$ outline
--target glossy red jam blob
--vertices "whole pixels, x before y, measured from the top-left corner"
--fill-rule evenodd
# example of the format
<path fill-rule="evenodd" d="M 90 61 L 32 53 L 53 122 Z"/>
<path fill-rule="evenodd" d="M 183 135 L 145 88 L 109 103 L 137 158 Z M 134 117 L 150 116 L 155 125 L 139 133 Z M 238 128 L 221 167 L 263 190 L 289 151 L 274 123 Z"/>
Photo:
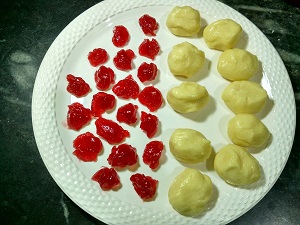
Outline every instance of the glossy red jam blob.
<path fill-rule="evenodd" d="M 100 66 L 98 70 L 95 72 L 94 77 L 96 84 L 96 86 L 98 89 L 103 91 L 109 89 L 110 85 L 115 83 L 115 74 L 113 70 L 111 68 L 103 66 Z"/>
<path fill-rule="evenodd" d="M 113 93 L 120 98 L 124 99 L 128 99 L 132 98 L 135 99 L 138 97 L 139 93 L 139 87 L 137 83 L 133 78 L 132 75 L 128 75 L 128 76 L 114 85 L 112 89 Z"/>
<path fill-rule="evenodd" d="M 122 142 L 125 138 L 130 136 L 130 133 L 126 130 L 123 129 L 120 125 L 113 121 L 101 117 L 97 119 L 95 123 L 96 127 L 96 131 L 98 135 L 104 139 L 110 144 L 118 144 Z"/>
<path fill-rule="evenodd" d="M 74 103 L 68 106 L 67 121 L 68 128 L 74 130 L 78 131 L 79 130 L 90 122 L 92 118 L 92 114 L 90 109 L 86 108 L 81 104 L 77 102 Z"/>
<path fill-rule="evenodd" d="M 120 179 L 115 169 L 113 168 L 103 167 L 95 173 L 92 177 L 92 180 L 98 182 L 102 190 L 107 190 L 116 189 L 120 184 Z"/>
<path fill-rule="evenodd" d="M 140 93 L 138 99 L 141 104 L 145 106 L 152 112 L 153 112 L 159 109 L 161 106 L 163 102 L 163 98 L 161 93 L 158 89 L 153 86 L 147 86 L 149 87 L 145 87 Z"/>
<path fill-rule="evenodd" d="M 118 146 L 114 146 L 107 160 L 109 164 L 110 165 L 114 167 L 124 168 L 125 167 L 135 165 L 137 162 L 138 156 L 136 152 L 136 148 L 128 144 L 125 143 Z"/>
<path fill-rule="evenodd" d="M 154 60 L 156 56 L 157 56 L 160 51 L 160 47 L 156 39 L 152 39 L 151 41 L 148 39 L 146 39 L 140 44 L 139 49 L 139 53 L 140 55 L 151 59 Z"/>
<path fill-rule="evenodd" d="M 117 111 L 117 119 L 119 122 L 123 122 L 129 125 L 136 123 L 137 119 L 137 114 L 138 106 L 131 103 L 128 103 L 128 104 L 121 106 Z"/>
<path fill-rule="evenodd" d="M 151 138 L 156 134 L 158 127 L 159 120 L 158 119 L 156 116 L 146 112 L 142 111 L 141 114 L 141 121 L 140 126 L 141 130 L 145 132 L 148 138 Z"/>
<path fill-rule="evenodd" d="M 81 97 L 87 95 L 90 90 L 90 86 L 80 77 L 77 77 L 71 74 L 68 74 L 66 78 L 67 78 L 68 83 L 67 90 L 70 94 L 72 94 L 77 97 Z"/>
<path fill-rule="evenodd" d="M 120 26 L 115 26 L 113 30 L 113 35 L 112 40 L 113 44 L 117 47 L 124 47 L 129 41 L 130 36 L 128 31 L 127 28 L 122 25 L 118 25 Z"/>
<path fill-rule="evenodd" d="M 157 71 L 157 66 L 153 63 L 147 64 L 149 63 L 144 62 L 139 66 L 138 70 L 138 74 L 137 75 L 140 81 L 142 82 L 151 81 L 155 79 L 157 75 L 158 69 Z"/>
<path fill-rule="evenodd" d="M 159 26 L 155 18 L 154 18 L 147 14 L 144 14 L 139 20 L 139 24 L 142 29 L 142 30 L 145 35 L 152 36 L 156 36 L 156 31 L 158 30 Z"/>
<path fill-rule="evenodd" d="M 93 50 L 94 51 L 89 52 L 88 57 L 88 59 L 91 65 L 95 67 L 105 63 L 108 61 L 108 54 L 106 50 L 102 48 L 97 48 Z"/>
<path fill-rule="evenodd" d="M 150 168 L 154 170 L 155 169 L 159 166 L 159 162 L 162 152 L 164 148 L 163 142 L 159 141 L 150 141 L 146 146 L 142 157 L 145 164 L 149 165 Z"/>
<path fill-rule="evenodd" d="M 114 108 L 116 101 L 114 95 L 105 93 L 106 92 L 98 92 L 97 94 L 93 95 L 91 106 L 92 115 L 95 117 L 99 117 L 105 112 L 110 109 Z"/>
<path fill-rule="evenodd" d="M 123 71 L 127 71 L 132 69 L 132 61 L 135 57 L 135 55 L 133 51 L 129 49 L 127 50 L 121 49 L 123 50 L 118 51 L 116 56 L 114 57 L 113 61 L 116 68 Z"/>
<path fill-rule="evenodd" d="M 100 139 L 89 132 L 87 132 L 78 136 L 73 142 L 73 148 L 74 146 L 75 150 L 73 153 L 77 158 L 81 160 L 86 162 L 97 161 L 97 157 L 100 152 L 102 151 L 103 147 L 102 143 Z"/>
<path fill-rule="evenodd" d="M 131 181 L 134 188 L 137 194 L 145 201 L 153 199 L 156 193 L 158 182 L 158 181 L 149 176 L 145 176 L 144 174 L 136 173 L 137 174 L 133 174 L 130 178 L 130 182 Z"/>

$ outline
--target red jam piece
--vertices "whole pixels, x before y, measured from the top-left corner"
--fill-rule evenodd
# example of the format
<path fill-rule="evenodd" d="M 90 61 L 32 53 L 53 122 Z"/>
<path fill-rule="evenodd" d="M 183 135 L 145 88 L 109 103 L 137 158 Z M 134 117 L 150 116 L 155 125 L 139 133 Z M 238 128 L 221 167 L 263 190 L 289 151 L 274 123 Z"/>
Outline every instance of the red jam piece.
<path fill-rule="evenodd" d="M 97 157 L 103 148 L 103 147 L 102 143 L 100 139 L 89 132 L 79 135 L 73 142 L 73 148 L 74 146 L 75 150 L 73 153 L 77 158 L 81 160 L 86 162 L 97 161 Z"/>
<path fill-rule="evenodd" d="M 92 177 L 92 180 L 98 182 L 102 190 L 109 190 L 117 188 L 120 184 L 120 179 L 115 169 L 113 168 L 102 167 L 102 168 L 95 173 Z"/>
<path fill-rule="evenodd" d="M 154 18 L 147 14 L 144 14 L 139 20 L 139 24 L 142 29 L 142 30 L 145 35 L 152 36 L 156 36 L 156 31 L 158 30 L 159 26 L 155 18 Z"/>
<path fill-rule="evenodd" d="M 137 194 L 144 200 L 149 200 L 153 199 L 156 193 L 158 182 L 158 181 L 149 176 L 145 176 L 144 174 L 135 173 L 137 174 L 133 174 L 130 178 L 130 182 L 131 181 L 134 188 Z"/>
<path fill-rule="evenodd" d="M 108 110 L 112 109 L 115 106 L 116 100 L 114 96 L 115 95 L 108 94 L 104 92 L 98 92 L 97 94 L 93 95 L 91 106 L 92 115 L 95 117 L 99 117 L 105 112 Z"/>
<path fill-rule="evenodd" d="M 122 142 L 125 138 L 130 136 L 130 133 L 126 130 L 125 130 L 119 125 L 115 122 L 111 120 L 108 120 L 104 118 L 101 117 L 97 119 L 95 123 L 96 127 L 96 131 L 98 135 L 104 139 L 110 144 L 118 144 Z"/>
<path fill-rule="evenodd" d="M 68 82 L 67 91 L 77 97 L 81 97 L 87 95 L 90 90 L 90 86 L 80 77 L 77 77 L 71 74 L 68 74 L 67 77 L 66 76 Z"/>
<path fill-rule="evenodd" d="M 154 170 L 155 169 L 159 166 L 159 160 L 163 151 L 164 147 L 163 143 L 160 141 L 150 141 L 146 146 L 142 157 L 145 164 L 149 165 L 150 168 Z"/>
<path fill-rule="evenodd" d="M 112 83 L 113 85 L 115 81 L 115 74 L 113 70 L 111 68 L 103 66 L 100 66 L 98 70 L 95 72 L 94 77 L 96 84 L 96 86 L 98 89 L 103 91 L 108 89 Z"/>
<path fill-rule="evenodd" d="M 141 121 L 140 126 L 141 130 L 145 132 L 148 138 L 152 138 L 156 133 L 158 128 L 158 122 L 159 122 L 157 117 L 156 116 L 146 112 L 142 111 L 141 114 Z"/>
<path fill-rule="evenodd" d="M 127 104 L 122 106 L 118 109 L 117 114 L 117 119 L 119 122 L 123 122 L 129 125 L 130 125 L 134 124 L 137 120 L 137 116 L 136 116 L 138 108 L 138 106 L 131 103 L 129 103 Z"/>
<path fill-rule="evenodd" d="M 135 148 L 128 144 L 121 144 L 121 145 L 113 147 L 111 153 L 108 158 L 107 160 L 109 164 L 110 165 L 114 167 L 124 168 L 125 167 L 135 165 L 137 162 L 138 156 L 136 152 L 136 148 Z"/>
<path fill-rule="evenodd" d="M 116 56 L 114 57 L 113 61 L 116 68 L 123 71 L 127 71 L 132 69 L 132 61 L 135 56 L 134 52 L 131 50 L 130 49 L 126 50 L 122 49 L 123 50 L 118 51 Z"/>
<path fill-rule="evenodd" d="M 149 87 L 145 87 L 140 93 L 138 99 L 141 104 L 145 106 L 152 112 L 153 112 L 159 109 L 161 106 L 163 102 L 163 98 L 161 92 L 156 88 L 152 86 L 147 86 Z"/>
<path fill-rule="evenodd" d="M 132 77 L 132 75 L 130 75 L 125 78 L 126 79 L 120 80 L 117 84 L 116 83 L 112 89 L 113 93 L 120 98 L 124 99 L 128 99 L 132 98 L 135 99 L 138 97 L 139 93 L 139 87 L 137 83 Z"/>
<path fill-rule="evenodd" d="M 130 38 L 128 30 L 124 26 L 120 25 L 114 27 L 112 40 L 113 44 L 117 47 L 123 47 L 129 42 L 129 38 Z"/>
<path fill-rule="evenodd" d="M 157 71 L 157 66 L 153 63 L 147 64 L 149 63 L 143 62 L 138 69 L 138 73 L 137 75 L 140 81 L 142 82 L 151 81 L 155 79 L 157 75 L 158 69 Z"/>
<path fill-rule="evenodd" d="M 146 39 L 140 44 L 139 49 L 139 55 L 152 59 L 153 61 L 158 54 L 160 50 L 160 47 L 158 43 L 155 39 L 152 39 L 151 41 L 148 39 Z"/>
<path fill-rule="evenodd" d="M 105 63 L 108 61 L 108 54 L 105 49 L 99 48 L 94 49 L 93 51 L 89 52 L 88 57 L 88 59 L 91 65 L 95 67 Z"/>
<path fill-rule="evenodd" d="M 81 104 L 77 102 L 74 103 L 68 106 L 67 121 L 68 128 L 74 130 L 78 131 L 79 130 L 84 126 L 90 122 L 92 118 L 92 114 L 90 109 L 86 108 Z"/>

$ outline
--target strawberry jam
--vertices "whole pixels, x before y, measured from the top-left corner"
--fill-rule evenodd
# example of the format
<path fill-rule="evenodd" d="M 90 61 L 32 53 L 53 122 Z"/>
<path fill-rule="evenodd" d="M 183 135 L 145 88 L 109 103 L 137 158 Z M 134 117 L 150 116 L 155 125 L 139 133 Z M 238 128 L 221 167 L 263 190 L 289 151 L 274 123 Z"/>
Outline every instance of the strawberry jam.
<path fill-rule="evenodd" d="M 98 89 L 103 91 L 109 89 L 110 85 L 115 83 L 115 74 L 113 70 L 111 68 L 103 66 L 100 66 L 98 70 L 95 72 L 94 77 L 96 84 L 96 86 Z"/>
<path fill-rule="evenodd" d="M 86 108 L 81 104 L 77 102 L 74 103 L 68 106 L 67 121 L 68 128 L 74 130 L 78 131 L 79 130 L 90 122 L 92 118 L 92 114 L 90 109 Z"/>
<path fill-rule="evenodd" d="M 67 91 L 77 97 L 81 97 L 87 95 L 90 90 L 90 86 L 80 77 L 75 77 L 74 75 L 70 74 L 68 74 L 67 77 L 66 76 L 68 82 Z"/>
<path fill-rule="evenodd" d="M 141 82 L 151 81 L 155 79 L 157 75 L 158 69 L 157 71 L 157 66 L 153 63 L 147 64 L 149 63 L 143 62 L 139 67 L 137 76 Z"/>
<path fill-rule="evenodd" d="M 135 173 L 137 174 L 133 174 L 130 178 L 130 182 L 131 181 L 134 188 L 137 194 L 145 201 L 153 199 L 156 193 L 158 182 L 158 181 L 149 176 L 145 176 L 144 174 Z"/>
<path fill-rule="evenodd" d="M 93 51 L 89 52 L 88 57 L 88 59 L 91 65 L 95 67 L 105 63 L 108 61 L 108 54 L 105 49 L 99 48 L 94 49 Z"/>
<path fill-rule="evenodd" d="M 129 37 L 130 39 L 129 33 L 126 27 L 119 25 L 120 26 L 115 26 L 113 32 L 112 43 L 117 47 L 124 47 L 129 41 Z"/>
<path fill-rule="evenodd" d="M 147 86 L 149 87 L 145 87 L 140 93 L 138 99 L 141 104 L 145 106 L 152 112 L 153 112 L 159 109 L 161 106 L 163 102 L 163 98 L 161 92 L 156 88 L 152 86 Z"/>
<path fill-rule="evenodd" d="M 156 31 L 158 30 L 159 26 L 155 18 L 152 17 L 147 14 L 144 14 L 139 20 L 139 24 L 142 29 L 142 30 L 145 35 L 152 36 L 156 36 Z"/>
<path fill-rule="evenodd" d="M 99 117 L 105 112 L 108 110 L 112 109 L 115 106 L 116 100 L 114 96 L 115 95 L 108 94 L 104 92 L 98 92 L 97 94 L 93 95 L 91 106 L 92 115 L 95 117 Z"/>
<path fill-rule="evenodd" d="M 150 141 L 146 146 L 142 157 L 145 164 L 149 165 L 150 168 L 154 170 L 155 169 L 159 166 L 159 160 L 163 151 L 164 147 L 163 143 L 160 141 Z"/>
<path fill-rule="evenodd" d="M 123 167 L 131 166 L 135 165 L 137 162 L 138 156 L 136 152 L 136 148 L 135 148 L 130 145 L 125 143 L 118 146 L 113 146 L 111 153 L 108 158 L 107 160 L 109 164 L 110 165 L 114 167 L 125 168 Z"/>
<path fill-rule="evenodd" d="M 113 59 L 114 64 L 118 70 L 127 71 L 132 69 L 132 61 L 135 57 L 135 55 L 133 51 L 129 49 L 127 50 L 121 49 L 123 50 L 118 51 L 116 56 Z"/>
<path fill-rule="evenodd" d="M 137 83 L 133 78 L 132 75 L 128 75 L 125 79 L 121 80 L 116 84 L 114 85 L 112 90 L 114 94 L 120 98 L 124 99 L 128 99 L 132 98 L 135 99 L 138 97 L 139 93 L 139 87 Z"/>
<path fill-rule="evenodd" d="M 126 130 L 125 130 L 119 125 L 116 122 L 100 117 L 96 120 L 95 124 L 96 126 L 96 131 L 98 135 L 104 139 L 110 144 L 118 144 L 122 142 L 125 138 L 130 136 L 130 133 Z"/>
<path fill-rule="evenodd" d="M 73 148 L 74 146 L 75 150 L 73 153 L 77 158 L 81 160 L 86 162 L 97 161 L 97 157 L 103 148 L 103 147 L 102 143 L 100 139 L 89 132 L 79 135 L 73 142 Z"/>
<path fill-rule="evenodd" d="M 156 133 L 158 128 L 158 124 L 159 122 L 157 117 L 156 116 L 146 112 L 142 111 L 141 114 L 141 121 L 140 126 L 141 130 L 145 132 L 148 138 L 152 138 Z"/>
<path fill-rule="evenodd" d="M 148 39 L 146 39 L 140 44 L 139 49 L 139 53 L 140 55 L 151 59 L 154 60 L 156 56 L 157 56 L 160 51 L 160 47 L 156 39 L 152 39 L 151 41 Z"/>
<path fill-rule="evenodd" d="M 117 119 L 119 122 L 123 122 L 129 125 L 136 123 L 137 119 L 137 114 L 138 106 L 131 103 L 128 103 L 128 104 L 121 106 L 117 111 Z"/>
<path fill-rule="evenodd" d="M 92 177 L 92 180 L 98 182 L 102 190 L 109 190 L 118 188 L 118 187 L 120 184 L 120 179 L 115 169 L 113 168 L 103 167 L 95 173 Z"/>

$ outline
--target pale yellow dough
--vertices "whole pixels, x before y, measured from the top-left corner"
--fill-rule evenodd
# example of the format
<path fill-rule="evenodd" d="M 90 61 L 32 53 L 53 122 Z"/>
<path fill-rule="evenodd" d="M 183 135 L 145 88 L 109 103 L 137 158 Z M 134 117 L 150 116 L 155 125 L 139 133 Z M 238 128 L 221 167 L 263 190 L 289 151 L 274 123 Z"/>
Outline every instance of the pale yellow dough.
<path fill-rule="evenodd" d="M 170 13 L 167 18 L 166 24 L 171 33 L 175 34 L 173 35 L 188 37 L 196 35 L 200 30 L 201 24 L 201 19 L 199 11 L 189 6 L 185 6 L 181 7 L 177 6 L 173 8 L 173 9 Z"/>
<path fill-rule="evenodd" d="M 259 180 L 261 176 L 261 173 L 259 163 L 245 148 L 233 144 L 229 144 L 219 150 L 215 157 L 214 162 L 214 168 L 218 174 L 223 180 L 232 185 L 238 186 L 251 184 Z"/>
<path fill-rule="evenodd" d="M 207 91 L 205 87 L 198 84 L 199 83 L 193 82 L 182 82 L 180 85 L 173 88 L 168 91 L 167 96 L 167 100 L 170 106 L 176 111 L 180 113 L 186 113 L 198 111 L 205 105 L 206 105 L 209 100 L 209 96 Z"/>
<path fill-rule="evenodd" d="M 240 114 L 244 113 L 253 114 L 258 113 L 264 106 L 266 102 L 268 97 L 267 93 L 260 84 L 254 82 L 246 81 L 234 81 L 225 88 L 222 94 L 222 98 L 229 109 L 236 114 Z"/>
<path fill-rule="evenodd" d="M 218 61 L 217 68 L 220 74 L 225 78 L 231 81 L 247 80 L 251 78 L 258 70 L 259 66 L 259 62 L 257 57 L 251 53 L 243 49 L 240 49 L 236 48 L 234 49 L 230 49 L 223 52 L 220 56 Z"/>
<path fill-rule="evenodd" d="M 174 46 L 168 56 L 168 65 L 171 72 L 174 75 L 187 77 L 187 78 L 192 76 L 196 73 L 203 67 L 205 60 L 205 56 L 204 52 L 200 50 L 195 46 L 192 44 L 188 42 L 184 42 Z"/>
<path fill-rule="evenodd" d="M 168 193 L 169 202 L 176 211 L 185 216 L 194 216 L 200 214 L 203 210 L 208 201 L 211 199 L 212 193 L 212 184 L 211 180 L 207 175 L 203 174 L 195 169 L 187 168 L 181 173 L 176 177 L 170 186 Z"/>
<path fill-rule="evenodd" d="M 230 19 L 222 19 L 208 25 L 204 30 L 203 33 L 203 37 L 208 47 L 214 49 L 224 51 L 228 49 L 234 48 L 240 40 L 243 32 L 242 28 L 239 24 L 234 21 Z"/>
<path fill-rule="evenodd" d="M 181 162 L 193 164 L 199 163 L 205 161 L 210 155 L 212 150 L 211 143 L 201 132 L 192 129 L 184 128 L 179 128 L 174 131 L 171 136 L 169 142 L 170 151 L 177 160 Z"/>
<path fill-rule="evenodd" d="M 252 148 L 259 147 L 263 146 L 266 143 L 270 136 L 270 133 L 268 129 L 255 115 L 251 114 L 239 114 L 234 117 L 228 122 L 228 127 L 227 132 L 229 137 L 234 144 L 244 147 L 248 147 Z"/>

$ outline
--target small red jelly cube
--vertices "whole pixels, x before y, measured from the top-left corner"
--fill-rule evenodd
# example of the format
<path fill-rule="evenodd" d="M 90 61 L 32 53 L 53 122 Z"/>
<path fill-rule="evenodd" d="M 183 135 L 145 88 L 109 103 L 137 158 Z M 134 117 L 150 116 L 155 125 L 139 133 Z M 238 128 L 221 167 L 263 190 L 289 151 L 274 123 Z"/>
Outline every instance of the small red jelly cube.
<path fill-rule="evenodd" d="M 111 68 L 103 66 L 100 66 L 98 70 L 95 72 L 94 77 L 96 84 L 96 86 L 98 89 L 103 91 L 108 89 L 112 83 L 113 85 L 115 81 L 115 74 L 113 70 Z"/>
<path fill-rule="evenodd" d="M 119 122 L 123 122 L 129 125 L 130 125 L 134 124 L 137 120 L 137 116 L 136 116 L 138 108 L 138 106 L 131 103 L 129 103 L 127 104 L 122 106 L 118 109 L 117 114 L 117 119 Z"/>
<path fill-rule="evenodd" d="M 110 165 L 114 167 L 124 168 L 125 167 L 135 165 L 137 162 L 138 156 L 136 152 L 136 148 L 128 144 L 125 143 L 118 146 L 113 146 L 112 150 L 107 160 L 109 164 Z"/>
<path fill-rule="evenodd" d="M 146 39 L 140 44 L 139 49 L 139 53 L 140 55 L 151 59 L 154 60 L 156 56 L 157 56 L 160 51 L 160 47 L 156 39 L 152 39 L 151 41 L 148 39 Z"/>
<path fill-rule="evenodd" d="M 95 173 L 92 177 L 92 180 L 98 182 L 102 190 L 109 190 L 117 188 L 120 184 L 120 179 L 115 169 L 113 168 L 103 167 Z"/>
<path fill-rule="evenodd" d="M 151 81 L 155 79 L 157 75 L 158 69 L 157 71 L 157 66 L 153 63 L 147 64 L 149 63 L 143 62 L 139 67 L 137 76 L 141 82 Z"/>
<path fill-rule="evenodd" d="M 163 102 L 163 98 L 161 93 L 158 89 L 153 86 L 147 86 L 149 87 L 145 87 L 140 93 L 138 99 L 141 104 L 145 106 L 152 112 L 153 112 L 159 109 L 161 106 Z"/>
<path fill-rule="evenodd" d="M 134 188 L 137 194 L 145 201 L 153 199 L 156 193 L 158 182 L 158 181 L 149 176 L 145 176 L 144 174 L 135 173 L 137 174 L 133 174 L 130 178 L 130 182 L 131 181 Z"/>
<path fill-rule="evenodd" d="M 68 82 L 67 91 L 77 97 L 81 97 L 87 95 L 90 90 L 90 86 L 80 77 L 77 77 L 71 74 L 68 74 L 67 77 L 66 76 Z"/>
<path fill-rule="evenodd" d="M 156 31 L 158 30 L 159 26 L 155 18 L 154 18 L 147 14 L 144 14 L 139 20 L 139 24 L 142 29 L 142 30 L 145 35 L 152 36 L 156 36 Z"/>
<path fill-rule="evenodd" d="M 90 122 L 92 118 L 92 114 L 90 109 L 86 108 L 81 104 L 77 102 L 74 103 L 68 106 L 67 121 L 68 128 L 74 130 L 78 131 L 79 130 Z"/>
<path fill-rule="evenodd" d="M 98 92 L 97 94 L 93 95 L 93 97 L 91 105 L 91 110 L 94 117 L 99 117 L 105 112 L 108 110 L 112 109 L 115 106 L 116 100 L 114 96 L 115 95 L 104 93 L 106 92 Z"/>
<path fill-rule="evenodd" d="M 151 169 L 155 169 L 157 168 L 159 164 L 159 160 L 161 156 L 162 152 L 164 148 L 163 142 L 159 141 L 152 141 L 148 143 L 145 148 L 144 151 L 142 158 L 143 158 L 143 162 L 148 165 Z"/>
<path fill-rule="evenodd" d="M 159 120 L 158 119 L 156 116 L 146 112 L 142 111 L 141 114 L 141 121 L 140 126 L 141 130 L 145 132 L 148 138 L 151 138 L 156 134 L 158 127 Z"/>
<path fill-rule="evenodd" d="M 105 49 L 101 48 L 97 48 L 93 50 L 94 51 L 89 52 L 88 57 L 88 59 L 91 65 L 95 67 L 105 63 L 108 61 L 108 54 Z"/>
<path fill-rule="evenodd" d="M 128 42 L 130 37 L 127 28 L 122 25 L 118 25 L 120 26 L 115 26 L 113 30 L 113 35 L 112 40 L 113 44 L 117 47 L 124 47 Z"/>
<path fill-rule="evenodd" d="M 113 93 L 120 98 L 126 99 L 130 99 L 131 98 L 135 99 L 138 97 L 139 93 L 139 87 L 137 83 L 133 78 L 132 75 L 130 75 L 128 76 L 122 80 L 121 80 L 117 83 L 116 83 L 112 89 Z"/>
<path fill-rule="evenodd" d="M 130 49 L 126 50 L 122 49 L 123 50 L 118 51 L 116 56 L 114 57 L 113 61 L 116 68 L 123 71 L 127 71 L 132 69 L 132 61 L 135 56 L 134 52 L 131 50 Z"/>

